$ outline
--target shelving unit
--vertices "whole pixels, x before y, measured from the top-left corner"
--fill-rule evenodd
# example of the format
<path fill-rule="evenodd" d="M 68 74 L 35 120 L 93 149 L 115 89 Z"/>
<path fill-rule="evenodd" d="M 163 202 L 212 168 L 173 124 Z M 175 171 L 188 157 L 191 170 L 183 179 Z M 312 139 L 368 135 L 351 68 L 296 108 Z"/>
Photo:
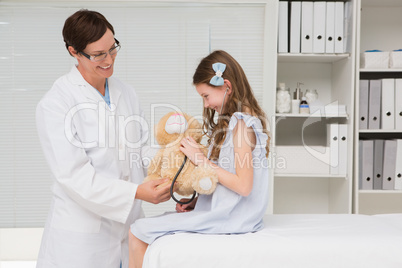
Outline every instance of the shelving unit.
<path fill-rule="evenodd" d="M 402 69 L 366 69 L 360 68 L 359 54 L 369 49 L 377 49 L 385 51 L 391 51 L 395 49 L 399 49 L 402 42 L 402 38 L 399 33 L 402 22 L 402 18 L 400 15 L 402 11 L 402 2 L 397 0 L 384 0 L 380 1 L 370 0 L 358 0 L 357 31 L 356 78 L 356 111 L 359 111 L 359 79 L 366 79 L 397 78 L 402 78 Z M 354 167 L 355 165 L 354 205 L 353 209 L 354 213 L 365 214 L 402 213 L 402 191 L 398 190 L 359 190 L 359 153 L 359 139 L 402 139 L 402 130 L 393 130 L 371 129 L 360 130 L 358 122 L 355 126 L 354 148 L 355 156 Z M 355 122 L 359 121 L 359 116 L 357 112 Z"/>
<path fill-rule="evenodd" d="M 278 54 L 278 62 L 303 62 L 307 63 L 316 62 L 334 62 L 350 57 L 350 53 L 334 54 L 302 54 L 280 53 L 282 54 Z"/>
<path fill-rule="evenodd" d="M 296 175 L 291 173 L 289 174 L 285 173 L 281 174 L 282 173 L 276 173 L 275 176 L 277 178 L 320 178 L 324 179 L 333 178 L 338 178 L 345 179 L 345 175 L 341 175 L 323 174 L 319 174 L 305 173 Z"/>
<path fill-rule="evenodd" d="M 327 161 L 329 152 L 327 126 L 331 124 L 347 124 L 347 133 L 345 138 L 347 143 L 347 159 L 352 163 L 353 155 L 354 92 L 355 80 L 355 36 L 357 0 L 347 1 L 350 14 L 348 18 L 349 31 L 347 52 L 339 54 L 295 54 L 285 53 L 277 55 L 277 83 L 285 83 L 286 87 L 290 87 L 292 95 L 298 82 L 304 83 L 301 87 L 304 93 L 307 89 L 317 89 L 320 101 L 324 106 L 335 103 L 346 106 L 346 114 L 321 114 L 317 112 L 309 115 L 299 114 L 278 113 L 274 114 L 273 143 L 272 157 L 276 160 L 272 162 L 275 167 L 273 189 L 273 213 L 279 214 L 284 213 L 352 213 L 353 165 L 348 163 L 346 174 L 332 174 L 330 165 Z"/>
<path fill-rule="evenodd" d="M 366 129 L 362 130 L 359 130 L 359 133 L 362 134 L 366 133 L 371 134 L 369 133 L 374 134 L 380 133 L 378 134 L 394 133 L 396 134 L 401 133 L 402 135 L 402 130 L 390 130 L 374 129 Z"/>
<path fill-rule="evenodd" d="M 388 73 L 395 73 L 402 72 L 402 69 L 368 69 L 360 68 L 359 71 L 361 73 L 379 73 L 383 72 Z"/>
<path fill-rule="evenodd" d="M 289 114 L 283 113 L 276 113 L 276 117 L 280 117 L 289 118 L 293 117 L 294 118 L 307 118 L 312 117 L 323 118 L 321 117 L 328 118 L 348 118 L 348 114 L 343 114 L 335 115 L 329 114 L 321 115 L 321 113 L 303 114 L 295 114 L 287 113 Z"/>

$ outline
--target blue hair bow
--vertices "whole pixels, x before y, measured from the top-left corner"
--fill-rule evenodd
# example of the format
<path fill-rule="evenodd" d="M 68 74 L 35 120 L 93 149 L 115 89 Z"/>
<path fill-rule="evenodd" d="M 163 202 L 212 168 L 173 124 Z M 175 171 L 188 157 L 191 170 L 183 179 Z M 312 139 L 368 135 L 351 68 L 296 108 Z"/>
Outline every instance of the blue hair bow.
<path fill-rule="evenodd" d="M 224 70 L 225 72 L 226 66 L 226 65 L 218 62 L 213 64 L 212 67 L 215 72 L 215 76 L 212 77 L 209 83 L 215 86 L 221 86 L 224 84 L 224 80 L 222 77 Z"/>

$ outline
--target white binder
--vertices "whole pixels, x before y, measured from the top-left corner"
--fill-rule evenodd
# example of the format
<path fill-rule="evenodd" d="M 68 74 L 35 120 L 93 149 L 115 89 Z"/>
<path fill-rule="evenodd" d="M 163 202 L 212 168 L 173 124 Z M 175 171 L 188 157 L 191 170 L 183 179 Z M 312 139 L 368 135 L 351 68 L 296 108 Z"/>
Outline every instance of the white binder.
<path fill-rule="evenodd" d="M 383 163 L 384 151 L 383 153 L 384 147 L 384 140 L 381 140 L 377 139 L 379 140 L 374 140 L 374 162 L 373 167 L 374 165 L 373 172 L 373 189 L 376 190 L 380 190 L 382 189 L 383 171 Z"/>
<path fill-rule="evenodd" d="M 382 189 L 387 190 L 394 190 L 395 184 L 396 161 L 397 144 L 397 140 L 385 140 L 384 143 L 384 150 L 383 171 L 383 185 Z"/>
<path fill-rule="evenodd" d="M 340 144 L 339 139 L 340 141 L 339 134 L 339 125 L 337 124 L 328 124 L 327 127 L 327 145 L 329 149 L 330 174 L 336 175 L 339 174 L 339 160 L 340 152 L 339 147 Z"/>
<path fill-rule="evenodd" d="M 301 27 L 301 53 L 312 53 L 313 51 L 313 2 L 304 2 L 303 0 L 302 4 Z"/>
<path fill-rule="evenodd" d="M 339 158 L 339 163 L 338 174 L 342 175 L 346 175 L 347 173 L 348 156 L 347 152 L 348 146 L 348 135 L 347 130 L 348 132 L 347 124 L 339 124 L 339 155 L 338 160 Z"/>
<path fill-rule="evenodd" d="M 374 144 L 373 140 L 360 140 L 359 143 L 359 189 L 364 190 L 369 190 L 373 189 L 373 155 L 374 151 L 373 144 Z"/>
<path fill-rule="evenodd" d="M 319 1 L 317 2 L 313 2 L 313 8 L 314 6 L 313 15 L 313 53 L 325 53 L 325 42 L 326 36 L 325 32 L 326 24 L 325 26 L 326 20 L 326 2 Z"/>
<path fill-rule="evenodd" d="M 397 142 L 396 163 L 395 168 L 396 166 L 395 173 L 395 182 L 394 189 L 397 190 L 402 190 L 402 139 L 398 139 Z"/>
<path fill-rule="evenodd" d="M 359 129 L 367 129 L 368 127 L 368 114 L 369 94 L 369 80 L 360 80 L 359 89 Z"/>
<path fill-rule="evenodd" d="M 369 115 L 368 128 L 371 129 L 380 129 L 380 123 L 381 115 L 380 117 L 381 107 L 381 80 L 370 80 L 369 87 Z"/>
<path fill-rule="evenodd" d="M 279 1 L 279 12 L 278 17 L 279 15 L 278 22 L 278 53 L 288 53 L 288 2 L 286 1 Z"/>
<path fill-rule="evenodd" d="M 352 1 L 348 1 L 344 2 L 344 13 L 343 18 L 344 16 L 343 25 L 343 30 L 344 28 L 343 35 L 343 53 L 350 52 L 353 50 L 352 45 L 352 41 L 353 37 L 355 34 L 353 28 L 354 30 L 354 19 L 355 15 L 354 4 Z"/>
<path fill-rule="evenodd" d="M 395 79 L 395 129 L 400 130 L 402 130 L 402 79 Z"/>
<path fill-rule="evenodd" d="M 334 51 L 335 45 L 334 47 L 335 41 L 334 35 L 335 33 L 335 2 L 327 2 L 326 5 L 326 28 L 325 49 L 325 53 L 334 53 Z"/>
<path fill-rule="evenodd" d="M 382 129 L 393 130 L 395 127 L 394 120 L 395 122 L 395 84 L 395 79 L 382 79 L 382 83 L 381 114 L 381 127 Z"/>
<path fill-rule="evenodd" d="M 301 2 L 299 1 L 294 1 L 296 2 L 291 2 L 291 8 L 290 29 L 290 53 L 300 53 L 300 49 L 301 43 L 300 45 L 301 29 Z"/>
<path fill-rule="evenodd" d="M 335 2 L 335 49 L 335 53 L 344 53 L 344 2 Z"/>

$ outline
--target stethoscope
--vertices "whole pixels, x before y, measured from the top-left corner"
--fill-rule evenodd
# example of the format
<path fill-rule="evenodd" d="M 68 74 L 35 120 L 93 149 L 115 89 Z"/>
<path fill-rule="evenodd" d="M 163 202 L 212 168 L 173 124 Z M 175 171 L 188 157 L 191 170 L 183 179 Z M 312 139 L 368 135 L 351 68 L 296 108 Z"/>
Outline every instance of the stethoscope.
<path fill-rule="evenodd" d="M 194 199 L 196 195 L 196 191 L 194 191 L 192 196 L 189 201 L 183 202 L 177 199 L 174 195 L 173 191 L 174 185 L 177 179 L 177 178 L 184 167 L 185 164 L 187 159 L 187 157 L 186 155 L 181 166 L 177 172 L 171 184 L 170 191 L 170 195 L 174 201 L 175 201 L 180 204 L 187 204 L 191 203 Z"/>
<path fill-rule="evenodd" d="M 183 202 L 177 199 L 174 195 L 173 191 L 175 182 L 176 182 L 177 178 L 183 169 L 187 159 L 187 157 L 186 155 L 181 166 L 177 172 L 171 184 L 170 191 L 170 195 L 174 201 L 180 204 L 187 204 L 191 203 L 194 199 L 196 195 L 196 191 L 194 191 L 192 196 L 189 201 Z M 221 114 L 224 102 L 227 92 L 229 88 L 227 87 L 225 92 L 221 107 L 220 114 Z"/>

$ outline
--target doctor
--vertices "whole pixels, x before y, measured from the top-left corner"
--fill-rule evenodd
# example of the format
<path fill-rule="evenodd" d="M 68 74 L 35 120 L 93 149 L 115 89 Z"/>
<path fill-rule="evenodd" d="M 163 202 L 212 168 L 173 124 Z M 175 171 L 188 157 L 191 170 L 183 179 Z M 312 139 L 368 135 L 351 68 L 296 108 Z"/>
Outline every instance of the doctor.
<path fill-rule="evenodd" d="M 80 10 L 66 19 L 62 34 L 68 51 L 78 62 L 69 73 L 58 79 L 38 104 L 36 114 L 37 127 L 44 153 L 55 179 L 53 187 L 53 200 L 44 232 L 38 260 L 37 267 L 78 268 L 118 268 L 121 261 L 124 268 L 128 265 L 128 249 L 127 242 L 129 225 L 142 216 L 141 199 L 155 204 L 169 200 L 169 185 L 156 188 L 166 180 L 153 181 L 141 184 L 144 177 L 143 161 L 149 151 L 143 144 L 148 137 L 148 131 L 137 95 L 131 87 L 112 76 L 115 58 L 120 48 L 119 41 L 114 38 L 114 28 L 99 12 Z"/>

